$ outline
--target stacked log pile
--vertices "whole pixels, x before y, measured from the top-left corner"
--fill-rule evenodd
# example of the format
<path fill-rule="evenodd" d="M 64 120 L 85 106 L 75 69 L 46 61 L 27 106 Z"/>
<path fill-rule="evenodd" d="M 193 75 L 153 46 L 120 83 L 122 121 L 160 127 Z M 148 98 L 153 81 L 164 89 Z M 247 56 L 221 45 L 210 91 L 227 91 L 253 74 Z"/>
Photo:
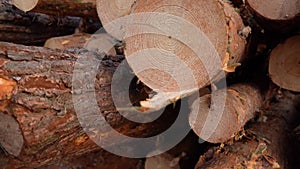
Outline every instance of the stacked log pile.
<path fill-rule="evenodd" d="M 299 165 L 296 156 L 300 155 L 297 137 L 299 125 L 300 81 L 300 1 L 277 0 L 271 3 L 263 0 L 209 0 L 151 0 L 64 0 L 60 1 L 50 0 L 2 0 L 0 6 L 0 168 L 70 168 L 74 167 L 91 168 L 166 168 L 295 168 Z M 132 159 L 107 152 L 98 145 L 90 134 L 96 126 L 83 124 L 75 106 L 89 102 L 90 97 L 95 97 L 99 110 L 98 114 L 116 131 L 124 135 L 137 138 L 146 138 L 158 135 L 167 130 L 181 113 L 185 113 L 184 123 L 190 126 L 191 132 L 183 141 L 170 150 L 152 157 L 151 152 L 145 154 L 144 158 Z M 115 76 L 120 66 L 128 68 L 120 73 L 129 74 L 134 78 L 128 87 L 128 96 L 121 96 L 121 101 L 128 97 L 131 103 L 125 107 L 118 107 L 114 99 L 114 82 L 118 82 L 120 94 L 127 76 Z M 141 115 L 147 115 L 164 109 L 163 114 L 153 122 L 141 123 L 132 121 L 123 115 L 132 111 L 137 112 Z M 84 118 L 100 122 L 102 118 L 86 113 Z M 74 78 L 75 74 L 81 71 L 85 74 L 83 79 Z M 85 85 L 89 76 L 94 76 L 92 85 Z M 115 137 L 114 132 L 108 131 L 100 134 Z M 124 140 L 116 140 L 109 145 L 116 146 Z M 82 58 L 97 64 L 89 66 Z M 86 91 L 78 90 L 77 86 L 83 86 Z M 185 105 L 187 112 L 180 112 Z M 87 133 L 86 126 L 90 127 Z"/>

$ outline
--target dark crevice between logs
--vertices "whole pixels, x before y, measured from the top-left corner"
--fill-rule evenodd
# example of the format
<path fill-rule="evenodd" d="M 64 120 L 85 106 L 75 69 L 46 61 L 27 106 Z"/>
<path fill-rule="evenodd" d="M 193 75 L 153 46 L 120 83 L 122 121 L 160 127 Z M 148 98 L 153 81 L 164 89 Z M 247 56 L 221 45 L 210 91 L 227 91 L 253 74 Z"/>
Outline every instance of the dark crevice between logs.
<path fill-rule="evenodd" d="M 9 42 L 27 45 L 31 45 L 42 46 L 47 39 L 54 37 L 73 34 L 75 31 L 79 31 L 89 33 L 94 33 L 101 28 L 101 24 L 99 19 L 93 18 L 83 18 L 72 16 L 53 16 L 40 13 L 32 12 L 24 12 L 11 5 L 6 3 L 2 1 L 0 4 L 0 30 L 1 32 L 0 37 L 0 41 L 4 41 Z"/>

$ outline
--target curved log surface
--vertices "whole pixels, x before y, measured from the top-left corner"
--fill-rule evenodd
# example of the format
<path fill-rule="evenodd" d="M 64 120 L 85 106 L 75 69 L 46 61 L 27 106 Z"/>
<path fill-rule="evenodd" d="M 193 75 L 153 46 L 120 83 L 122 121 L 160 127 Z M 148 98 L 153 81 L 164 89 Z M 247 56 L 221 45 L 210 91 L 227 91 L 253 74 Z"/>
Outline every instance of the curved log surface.
<path fill-rule="evenodd" d="M 9 118 L 16 121 L 18 125 L 11 130 L 0 128 L 0 135 L 4 135 L 8 131 L 12 132 L 11 136 L 0 142 L 10 155 L 14 155 L 7 164 L 7 168 L 16 167 L 14 168 L 27 167 L 34 168 L 54 162 L 62 158 L 69 158 L 100 149 L 85 133 L 78 122 L 76 113 L 73 106 L 72 95 L 77 93 L 72 92 L 72 79 L 74 66 L 79 56 L 102 58 L 98 68 L 98 73 L 95 78 L 95 87 L 97 102 L 105 119 L 114 129 L 123 134 L 133 137 L 145 137 L 155 135 L 166 129 L 173 121 L 176 115 L 171 108 L 158 119 L 150 123 L 141 124 L 129 121 L 117 112 L 111 94 L 111 85 L 112 76 L 116 68 L 123 59 L 123 56 L 105 56 L 101 54 L 84 49 L 52 50 L 40 47 L 30 47 L 0 42 L 0 68 L 1 90 L 3 94 L 0 99 L 0 110 L 1 116 L 9 116 Z M 21 136 L 23 140 L 19 141 L 16 147 L 12 150 L 10 145 L 2 144 L 12 139 L 18 140 Z M 90 93 L 83 92 L 80 96 L 80 101 L 85 101 L 90 99 Z M 84 79 L 77 79 L 74 83 L 79 86 L 84 83 Z M 86 70 L 90 67 L 81 67 Z M 97 120 L 96 116 L 91 119 Z M 118 144 L 112 142 L 111 145 Z"/>

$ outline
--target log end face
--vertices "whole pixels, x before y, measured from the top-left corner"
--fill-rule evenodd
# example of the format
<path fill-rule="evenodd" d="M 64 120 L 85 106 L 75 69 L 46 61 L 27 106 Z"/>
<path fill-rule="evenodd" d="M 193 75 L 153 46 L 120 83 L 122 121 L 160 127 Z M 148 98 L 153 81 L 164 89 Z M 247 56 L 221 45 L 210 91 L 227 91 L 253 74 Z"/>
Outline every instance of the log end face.
<path fill-rule="evenodd" d="M 189 121 L 190 125 L 194 131 L 198 136 L 206 141 L 213 143 L 220 143 L 225 142 L 234 137 L 237 133 L 243 129 L 243 127 L 248 120 L 254 117 L 255 113 L 261 105 L 262 101 L 262 98 L 259 91 L 255 88 L 250 85 L 239 84 L 229 87 L 226 91 L 226 98 L 222 97 L 222 93 L 223 93 L 225 89 L 217 91 L 214 95 L 214 100 L 211 99 L 213 95 L 209 94 L 201 97 L 194 101 L 191 107 L 192 113 L 189 117 Z M 226 99 L 224 107 L 220 109 L 219 104 L 223 102 L 219 99 Z"/>
<path fill-rule="evenodd" d="M 270 56 L 269 67 L 269 74 L 273 82 L 279 86 L 285 89 L 297 92 L 300 92 L 300 55 L 299 57 L 300 49 L 300 36 L 294 36 L 285 41 L 284 43 L 277 46 L 272 52 Z"/>
<path fill-rule="evenodd" d="M 260 15 L 267 19 L 272 20 L 288 20 L 293 18 L 300 13 L 300 1 L 298 0 L 291 1 L 281 0 L 275 0 L 270 3 L 268 1 L 260 0 L 247 0 L 247 2 L 248 6 Z"/>
<path fill-rule="evenodd" d="M 12 1 L 14 6 L 15 6 L 19 9 L 25 12 L 32 10 L 38 3 L 39 0 L 14 0 Z"/>
<path fill-rule="evenodd" d="M 22 134 L 18 123 L 12 116 L 5 114 L 2 112 L 0 112 L 0 145 L 10 154 L 16 157 L 19 155 L 22 149 L 24 142 Z"/>

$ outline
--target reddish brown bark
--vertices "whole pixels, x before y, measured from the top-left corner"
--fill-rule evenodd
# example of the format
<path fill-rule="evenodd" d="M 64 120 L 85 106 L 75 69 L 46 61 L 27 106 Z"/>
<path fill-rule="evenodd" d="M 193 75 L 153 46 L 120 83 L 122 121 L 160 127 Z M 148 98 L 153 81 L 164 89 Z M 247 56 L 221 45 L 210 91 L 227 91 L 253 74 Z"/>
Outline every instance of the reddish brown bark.
<path fill-rule="evenodd" d="M 39 0 L 38 4 L 37 5 L 33 10 L 34 11 L 51 15 L 57 15 L 62 16 L 60 15 L 69 16 L 78 16 L 88 18 L 88 17 L 97 18 L 96 5 L 96 0 L 59 0 L 61 1 L 53 0 Z"/>
<path fill-rule="evenodd" d="M 6 151 L 16 157 L 11 159 L 6 164 L 8 168 L 30 167 L 29 168 L 37 167 L 54 162 L 62 158 L 66 159 L 89 152 L 101 149 L 85 133 L 82 129 L 78 121 L 73 107 L 72 96 L 72 78 L 74 65 L 78 56 L 78 52 L 82 55 L 90 57 L 96 56 L 101 58 L 102 54 L 86 51 L 88 50 L 68 51 L 52 50 L 39 47 L 29 47 L 0 42 L 0 78 L 15 82 L 12 90 L 7 90 L 5 96 L 11 97 L 1 97 L 0 113 L 10 118 L 15 119 L 18 124 L 15 128 L 14 134 L 23 137 L 23 144 L 20 140 L 17 145 L 22 148 L 17 151 Z M 123 58 L 122 56 L 112 56 L 104 58 L 99 66 L 99 73 L 96 77 L 96 95 L 98 104 L 101 109 L 101 113 L 105 116 L 107 122 L 119 132 L 134 137 L 146 137 L 160 132 L 166 129 L 172 121 L 171 114 L 175 113 L 171 111 L 166 113 L 153 123 L 141 124 L 130 122 L 121 116 L 116 110 L 112 101 L 110 87 L 111 79 L 115 69 Z M 88 94 L 82 94 L 80 99 L 85 100 L 90 99 Z M 77 79 L 76 84 L 83 83 L 82 79 Z M 1 85 L 9 86 L 10 83 L 5 83 Z M 17 132 L 19 127 L 21 134 Z M 0 131 L 5 132 L 2 127 Z"/>

